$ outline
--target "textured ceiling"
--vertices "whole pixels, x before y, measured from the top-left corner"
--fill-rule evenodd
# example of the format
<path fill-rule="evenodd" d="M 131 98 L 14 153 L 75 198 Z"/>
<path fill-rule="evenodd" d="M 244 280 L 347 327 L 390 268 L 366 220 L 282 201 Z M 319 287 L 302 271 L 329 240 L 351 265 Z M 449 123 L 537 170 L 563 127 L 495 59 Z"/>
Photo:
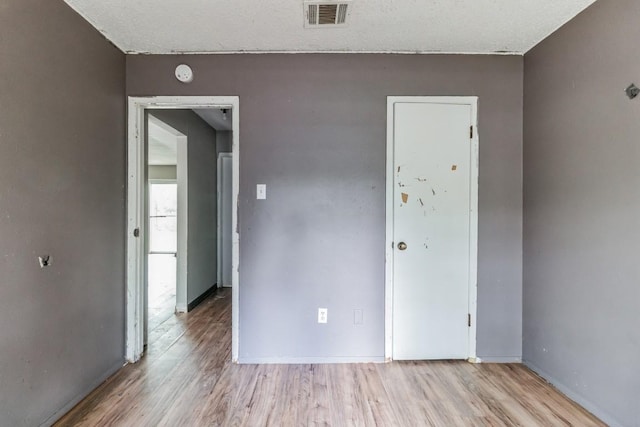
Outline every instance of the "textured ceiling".
<path fill-rule="evenodd" d="M 209 108 L 207 109 L 194 109 L 193 111 L 205 121 L 213 128 L 217 131 L 232 131 L 232 109 L 226 109 L 226 118 L 223 114 L 222 110 L 214 108 Z"/>
<path fill-rule="evenodd" d="M 130 53 L 156 53 L 295 52 L 386 52 L 421 53 L 524 53 L 596 0 L 353 0 L 347 28 L 303 29 L 303 0 L 83 0 L 64 0 L 69 4 L 123 51 Z"/>

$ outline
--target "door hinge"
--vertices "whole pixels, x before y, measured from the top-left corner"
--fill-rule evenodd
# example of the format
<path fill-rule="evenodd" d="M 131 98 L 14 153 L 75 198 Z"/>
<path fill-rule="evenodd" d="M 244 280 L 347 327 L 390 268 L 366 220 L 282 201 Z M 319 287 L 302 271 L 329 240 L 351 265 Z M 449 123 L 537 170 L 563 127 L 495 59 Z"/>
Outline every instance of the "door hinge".
<path fill-rule="evenodd" d="M 468 314 L 468 327 L 471 327 L 471 316 L 472 315 Z"/>
<path fill-rule="evenodd" d="M 470 127 L 470 139 L 473 139 L 474 135 L 474 128 L 472 124 Z"/>

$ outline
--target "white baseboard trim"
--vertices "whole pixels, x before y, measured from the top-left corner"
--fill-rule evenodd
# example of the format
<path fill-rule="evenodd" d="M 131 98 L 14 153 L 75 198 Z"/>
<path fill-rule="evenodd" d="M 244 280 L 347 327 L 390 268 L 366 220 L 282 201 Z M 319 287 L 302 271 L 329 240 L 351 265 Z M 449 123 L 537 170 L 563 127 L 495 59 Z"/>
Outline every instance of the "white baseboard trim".
<path fill-rule="evenodd" d="M 94 390 L 123 367 L 126 363 L 122 361 L 113 366 L 102 375 L 88 387 L 60 409 L 58 410 L 40 425 L 42 427 L 47 427 L 52 425 L 61 418 Z"/>
<path fill-rule="evenodd" d="M 538 367 L 534 364 L 526 360 L 523 360 L 524 365 L 540 376 L 569 398 L 578 404 L 605 423 L 611 427 L 622 427 L 624 426 L 610 414 L 603 410 L 592 402 L 565 385 L 565 384 Z"/>
<path fill-rule="evenodd" d="M 180 304 L 181 305 L 176 305 L 176 312 L 179 313 L 187 313 L 188 309 L 187 310 L 187 306 L 185 303 L 184 305 Z"/>
<path fill-rule="evenodd" d="M 477 357 L 474 363 L 484 363 L 507 364 L 512 364 L 510 363 L 518 364 L 522 364 L 522 357 L 518 356 L 488 356 L 486 357 Z"/>
<path fill-rule="evenodd" d="M 368 363 L 385 363 L 385 358 L 383 357 L 306 357 L 290 357 L 274 358 L 270 357 L 264 358 L 239 358 L 238 363 L 241 364 L 319 364 L 345 364 Z"/>

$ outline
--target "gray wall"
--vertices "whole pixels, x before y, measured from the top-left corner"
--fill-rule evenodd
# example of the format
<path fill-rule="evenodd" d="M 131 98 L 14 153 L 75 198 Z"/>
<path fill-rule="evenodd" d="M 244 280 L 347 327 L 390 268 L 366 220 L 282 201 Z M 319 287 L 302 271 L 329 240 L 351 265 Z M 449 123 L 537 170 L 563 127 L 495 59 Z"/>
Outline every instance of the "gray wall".
<path fill-rule="evenodd" d="M 233 137 L 232 131 L 216 131 L 216 155 L 220 153 L 226 153 L 232 151 L 232 135 Z"/>
<path fill-rule="evenodd" d="M 485 358 L 517 358 L 521 356 L 522 285 L 522 57 L 497 56 L 327 55 L 269 55 L 248 55 L 127 56 L 127 90 L 129 95 L 240 95 L 240 283 L 240 356 L 243 361 L 315 358 L 381 358 L 384 354 L 384 313 L 386 96 L 391 95 L 478 95 L 480 128 L 479 294 L 478 353 Z M 180 84 L 172 74 L 176 65 L 185 61 L 194 69 L 195 81 L 188 85 Z M 268 201 L 255 201 L 255 184 L 267 183 Z M 329 324 L 317 325 L 317 307 L 329 308 Z M 353 308 L 364 309 L 365 325 L 353 326 Z"/>
<path fill-rule="evenodd" d="M 177 169 L 175 165 L 149 165 L 148 168 L 148 179 L 153 180 L 177 180 Z"/>
<path fill-rule="evenodd" d="M 150 114 L 187 136 L 188 166 L 188 219 L 187 298 L 189 304 L 217 283 L 217 210 L 216 131 L 191 110 L 155 110 Z"/>
<path fill-rule="evenodd" d="M 39 0 L 1 0 L 0 12 L 0 326 L 0 426 L 34 426 L 43 423 L 87 393 L 105 377 L 123 364 L 124 343 L 125 153 L 125 56 L 107 42 L 87 23 L 61 1 Z M 40 270 L 37 257 L 46 254 L 52 256 L 52 266 Z"/>
<path fill-rule="evenodd" d="M 640 56 L 636 53 L 640 32 L 640 2 L 633 0 L 600 0 L 525 56 L 524 250 L 524 359 L 527 364 L 612 425 L 640 426 L 640 370 L 639 366 L 640 336 L 637 320 L 640 297 L 640 229 L 637 222 L 640 217 L 640 166 L 640 99 L 631 102 L 622 91 L 633 81 L 640 84 Z"/>

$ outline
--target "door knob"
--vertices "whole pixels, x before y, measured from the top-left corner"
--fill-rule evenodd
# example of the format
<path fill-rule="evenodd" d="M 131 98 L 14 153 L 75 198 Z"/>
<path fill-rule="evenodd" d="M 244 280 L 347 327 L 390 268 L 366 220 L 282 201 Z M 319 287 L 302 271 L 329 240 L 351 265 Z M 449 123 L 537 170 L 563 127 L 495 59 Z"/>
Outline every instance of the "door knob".
<path fill-rule="evenodd" d="M 405 242 L 402 242 L 398 243 L 398 249 L 402 251 L 406 250 L 407 248 L 407 244 Z"/>

